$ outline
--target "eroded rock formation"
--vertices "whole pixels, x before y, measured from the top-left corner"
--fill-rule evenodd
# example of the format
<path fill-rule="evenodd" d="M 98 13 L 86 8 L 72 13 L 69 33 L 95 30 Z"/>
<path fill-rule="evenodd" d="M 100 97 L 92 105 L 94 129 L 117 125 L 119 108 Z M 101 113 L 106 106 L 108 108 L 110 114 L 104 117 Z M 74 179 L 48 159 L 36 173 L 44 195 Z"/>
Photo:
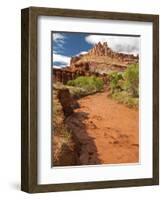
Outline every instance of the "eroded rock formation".
<path fill-rule="evenodd" d="M 139 57 L 137 56 L 139 55 L 135 56 L 131 54 L 127 54 L 114 52 L 111 48 L 108 47 L 107 42 L 104 42 L 102 45 L 101 42 L 100 42 L 94 46 L 88 53 L 88 55 L 93 56 L 107 56 L 111 58 L 118 59 L 116 60 L 123 62 L 121 63 L 128 62 L 132 62 L 130 63 L 137 62 L 138 62 Z"/>
<path fill-rule="evenodd" d="M 138 63 L 139 59 L 139 55 L 135 56 L 131 54 L 127 54 L 114 52 L 111 48 L 110 49 L 105 41 L 103 44 L 100 42 L 97 44 L 90 50 L 86 54 L 72 57 L 70 61 L 70 65 L 60 69 L 56 68 L 53 69 L 53 76 L 54 82 L 61 82 L 65 84 L 70 80 L 72 80 L 79 76 L 86 76 L 95 75 L 103 78 L 103 76 L 110 71 L 124 71 L 130 63 L 131 64 Z"/>
<path fill-rule="evenodd" d="M 102 45 L 101 42 L 100 42 L 94 46 L 95 47 L 91 49 L 88 53 L 89 55 L 102 56 L 111 56 L 113 52 L 108 46 L 106 42 L 105 41 Z"/>

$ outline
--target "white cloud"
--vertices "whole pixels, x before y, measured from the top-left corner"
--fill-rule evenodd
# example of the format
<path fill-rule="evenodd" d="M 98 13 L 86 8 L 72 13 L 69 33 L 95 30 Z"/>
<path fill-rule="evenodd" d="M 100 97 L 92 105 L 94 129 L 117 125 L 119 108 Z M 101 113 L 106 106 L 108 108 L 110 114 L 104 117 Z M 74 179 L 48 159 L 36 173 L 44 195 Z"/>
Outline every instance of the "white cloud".
<path fill-rule="evenodd" d="M 70 64 L 70 61 L 71 57 L 66 56 L 58 54 L 55 54 L 54 52 L 53 57 L 53 62 L 58 62 L 63 63 L 63 66 L 66 66 Z M 54 66 L 53 65 L 53 67 L 54 67 Z"/>
<path fill-rule="evenodd" d="M 53 33 L 53 41 L 57 46 L 58 48 L 62 49 L 64 44 L 65 44 L 66 36 L 60 33 Z"/>
<path fill-rule="evenodd" d="M 61 65 L 60 66 L 54 65 L 53 65 L 53 68 L 55 68 L 59 69 L 65 67 Z"/>
<path fill-rule="evenodd" d="M 85 38 L 85 39 L 88 43 L 93 44 L 95 44 L 99 42 L 107 42 L 108 46 L 114 51 L 119 52 L 133 54 L 139 54 L 139 37 L 135 37 L 119 36 L 115 36 L 97 35 L 90 35 Z"/>
<path fill-rule="evenodd" d="M 57 33 L 53 33 L 53 40 L 58 40 L 56 39 L 60 40 L 58 39 L 63 39 L 66 38 L 62 35 L 64 34 Z"/>
<path fill-rule="evenodd" d="M 86 51 L 82 51 L 80 52 L 76 55 L 75 56 L 83 55 L 89 53 Z"/>

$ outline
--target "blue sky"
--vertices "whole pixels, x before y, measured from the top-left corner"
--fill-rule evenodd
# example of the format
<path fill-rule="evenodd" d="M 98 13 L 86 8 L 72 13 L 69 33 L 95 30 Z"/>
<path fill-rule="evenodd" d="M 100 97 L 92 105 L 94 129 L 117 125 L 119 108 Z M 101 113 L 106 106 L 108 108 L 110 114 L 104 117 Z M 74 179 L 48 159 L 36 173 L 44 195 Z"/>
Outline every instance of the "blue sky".
<path fill-rule="evenodd" d="M 57 32 L 53 32 L 52 48 L 53 54 L 53 67 L 58 67 L 56 68 L 64 67 L 68 65 L 72 56 L 74 56 L 87 53 L 94 45 L 100 41 L 101 42 L 107 42 L 108 46 L 112 48 L 115 51 L 124 53 L 135 54 L 139 54 L 139 42 L 140 38 L 138 37 L 133 37 L 106 35 L 100 35 L 81 33 Z"/>
<path fill-rule="evenodd" d="M 85 53 L 94 46 L 91 44 L 85 41 L 85 37 L 89 36 L 87 35 L 89 34 L 81 33 L 53 33 L 53 56 L 53 65 L 56 66 L 64 66 L 65 64 L 69 64 L 68 62 L 71 57 L 77 55 L 81 53 Z"/>

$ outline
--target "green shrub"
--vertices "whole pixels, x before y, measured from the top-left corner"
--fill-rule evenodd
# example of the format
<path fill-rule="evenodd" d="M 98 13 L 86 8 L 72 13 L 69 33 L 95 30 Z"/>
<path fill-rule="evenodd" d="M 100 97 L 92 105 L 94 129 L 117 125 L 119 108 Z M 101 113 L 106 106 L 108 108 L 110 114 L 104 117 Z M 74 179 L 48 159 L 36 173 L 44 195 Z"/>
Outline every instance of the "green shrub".
<path fill-rule="evenodd" d="M 101 91 L 103 88 L 104 83 L 103 82 L 100 78 L 93 76 L 88 77 L 84 76 L 81 76 L 79 77 L 74 80 L 68 81 L 67 85 L 72 86 L 78 87 L 83 89 L 88 92 L 94 92 Z"/>
<path fill-rule="evenodd" d="M 68 90 L 69 88 L 70 93 L 72 96 L 73 97 L 78 99 L 78 98 L 86 96 L 90 94 L 92 94 L 92 93 L 90 90 L 89 93 L 86 89 L 79 87 L 71 86 L 67 86 Z"/>
<path fill-rule="evenodd" d="M 69 89 L 69 91 L 72 97 L 77 98 L 77 99 L 88 95 L 92 94 L 96 92 L 96 90 L 88 90 L 86 86 L 85 88 L 83 87 L 78 87 L 73 85 L 74 81 L 69 81 L 69 85 L 65 85 L 61 83 L 53 84 L 53 86 L 54 90 L 63 89 L 67 89 L 65 88 Z"/>
<path fill-rule="evenodd" d="M 110 87 L 110 91 L 112 98 L 116 100 L 121 103 L 123 103 L 129 106 L 130 107 L 138 107 L 139 95 L 139 65 L 137 64 L 131 64 L 133 65 L 129 65 L 127 69 L 123 72 L 112 72 L 108 74 L 109 85 Z"/>
<path fill-rule="evenodd" d="M 118 92 L 122 90 L 122 84 L 123 76 L 121 72 L 112 72 L 108 74 L 108 78 L 111 91 L 111 93 L 113 93 Z"/>
<path fill-rule="evenodd" d="M 139 102 L 139 98 L 132 97 L 129 93 L 125 91 L 120 91 L 122 92 L 117 92 L 113 94 L 112 93 L 112 98 L 119 102 L 120 103 L 126 104 L 128 107 L 133 107 L 138 108 Z"/>
<path fill-rule="evenodd" d="M 128 67 L 124 73 L 123 75 L 124 79 L 124 83 L 123 85 L 124 89 L 131 93 L 132 96 L 137 97 L 139 96 L 139 68 L 138 64 L 133 64 L 129 66 Z"/>
<path fill-rule="evenodd" d="M 67 85 L 72 86 L 74 86 L 74 81 L 73 80 L 69 80 L 67 84 Z"/>

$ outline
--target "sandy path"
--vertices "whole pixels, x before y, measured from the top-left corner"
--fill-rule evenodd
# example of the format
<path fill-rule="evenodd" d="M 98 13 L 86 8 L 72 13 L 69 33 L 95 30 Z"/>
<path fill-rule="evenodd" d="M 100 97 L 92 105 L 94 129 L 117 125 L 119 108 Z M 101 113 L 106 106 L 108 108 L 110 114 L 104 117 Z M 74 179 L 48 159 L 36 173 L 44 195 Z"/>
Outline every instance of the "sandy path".
<path fill-rule="evenodd" d="M 67 119 L 67 124 L 69 125 L 80 142 L 81 147 L 79 156 L 81 165 L 82 164 L 119 163 L 131 163 L 138 162 L 139 158 L 138 151 L 139 146 L 138 129 L 138 111 L 129 108 L 124 105 L 118 103 L 111 99 L 107 97 L 107 93 L 105 92 L 103 93 L 99 93 L 82 98 L 78 101 L 80 105 L 80 108 L 75 110 L 76 112 Z"/>

